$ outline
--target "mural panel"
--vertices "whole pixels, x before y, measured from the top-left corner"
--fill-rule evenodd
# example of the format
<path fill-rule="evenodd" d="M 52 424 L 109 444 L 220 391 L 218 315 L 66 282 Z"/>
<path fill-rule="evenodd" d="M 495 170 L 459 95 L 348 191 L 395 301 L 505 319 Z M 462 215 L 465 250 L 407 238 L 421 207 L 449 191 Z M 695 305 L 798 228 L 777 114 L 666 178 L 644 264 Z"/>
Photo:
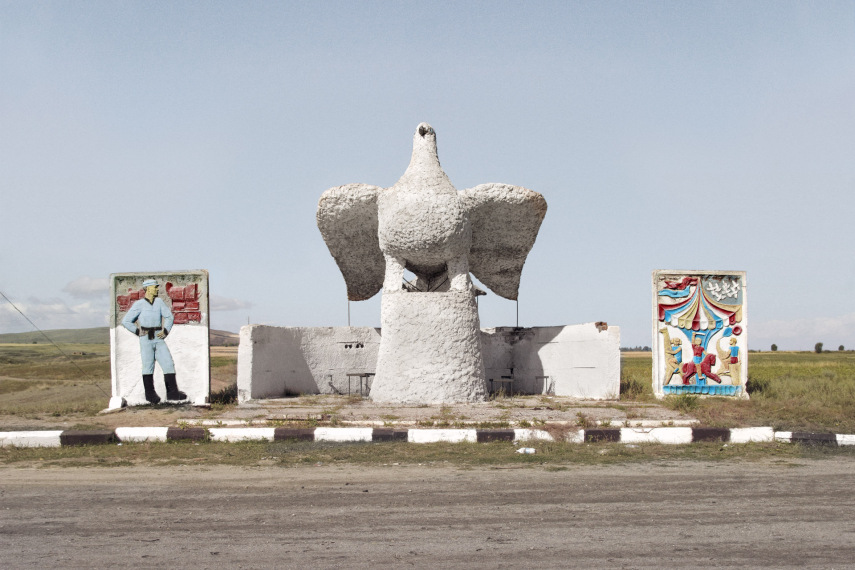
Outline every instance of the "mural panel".
<path fill-rule="evenodd" d="M 748 397 L 743 385 L 747 376 L 747 354 L 746 273 L 742 271 L 657 270 L 653 272 L 653 389 L 657 397 L 686 393 L 723 396 Z"/>
<path fill-rule="evenodd" d="M 208 271 L 195 271 L 124 273 L 111 275 L 111 354 L 112 396 L 109 407 L 166 403 L 186 403 L 203 404 L 208 401 L 210 387 Z"/>

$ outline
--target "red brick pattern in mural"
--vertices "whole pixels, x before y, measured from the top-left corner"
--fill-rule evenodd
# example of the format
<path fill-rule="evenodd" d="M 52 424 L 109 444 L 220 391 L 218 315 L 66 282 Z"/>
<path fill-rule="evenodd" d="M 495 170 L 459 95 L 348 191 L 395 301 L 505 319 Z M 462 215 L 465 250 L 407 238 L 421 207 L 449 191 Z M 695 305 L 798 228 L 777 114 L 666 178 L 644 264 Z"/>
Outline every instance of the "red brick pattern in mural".
<path fill-rule="evenodd" d="M 199 293 L 197 284 L 191 284 L 181 287 L 174 286 L 171 282 L 166 282 L 165 287 L 168 296 L 171 301 L 171 308 L 174 318 L 174 324 L 185 324 L 193 322 L 197 323 L 201 322 L 200 305 L 198 299 Z M 144 288 L 136 291 L 129 289 L 127 295 L 118 295 L 116 299 L 120 312 L 127 312 L 133 303 L 145 296 Z"/>

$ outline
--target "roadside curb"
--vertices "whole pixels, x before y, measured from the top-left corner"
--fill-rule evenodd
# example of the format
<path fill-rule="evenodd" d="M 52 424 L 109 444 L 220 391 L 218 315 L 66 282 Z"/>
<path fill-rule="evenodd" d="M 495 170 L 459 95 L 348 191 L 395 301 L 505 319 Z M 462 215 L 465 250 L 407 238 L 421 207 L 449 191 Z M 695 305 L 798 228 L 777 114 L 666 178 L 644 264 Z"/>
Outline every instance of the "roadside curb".
<path fill-rule="evenodd" d="M 60 447 L 132 442 L 199 441 L 237 442 L 246 441 L 283 441 L 292 440 L 326 442 L 370 442 L 399 441 L 413 443 L 462 442 L 483 443 L 497 441 L 562 441 L 574 443 L 597 442 L 684 444 L 703 442 L 739 443 L 764 442 L 780 442 L 836 446 L 855 445 L 855 434 L 843 434 L 800 432 L 776 432 L 770 427 L 733 428 L 729 429 L 692 427 L 612 428 L 553 430 L 520 428 L 512 429 L 406 429 L 359 427 L 327 427 L 305 428 L 270 427 L 120 427 L 113 430 L 88 430 L 0 432 L 0 446 L 31 447 Z"/>

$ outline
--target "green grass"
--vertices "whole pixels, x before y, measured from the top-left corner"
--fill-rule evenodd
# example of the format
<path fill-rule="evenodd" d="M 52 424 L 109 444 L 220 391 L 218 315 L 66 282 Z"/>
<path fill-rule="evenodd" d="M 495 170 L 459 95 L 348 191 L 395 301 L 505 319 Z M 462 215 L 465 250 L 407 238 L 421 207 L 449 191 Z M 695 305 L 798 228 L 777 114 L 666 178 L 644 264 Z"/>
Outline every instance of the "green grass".
<path fill-rule="evenodd" d="M 418 465 L 428 467 L 484 467 L 497 466 L 559 470 L 576 465 L 604 465 L 655 461 L 690 460 L 793 461 L 806 457 L 815 458 L 849 456 L 855 457 L 855 449 L 848 447 L 841 448 L 811 447 L 778 443 L 734 445 L 707 443 L 679 446 L 651 444 L 626 445 L 609 443 L 583 444 L 539 442 L 528 444 L 536 449 L 536 454 L 518 454 L 514 445 L 508 442 L 412 444 L 404 442 L 353 444 L 283 441 L 234 443 L 204 442 L 196 444 L 183 442 L 151 443 L 54 448 L 0 448 L 0 465 L 58 467 L 151 465 L 155 466 L 223 464 L 227 465 L 296 467 L 314 465 Z"/>
<path fill-rule="evenodd" d="M 642 353 L 629 356 L 621 353 L 620 400 L 651 401 L 655 400 L 652 390 L 652 364 L 650 353 Z"/>
<path fill-rule="evenodd" d="M 833 431 L 839 433 L 855 433 L 855 352 L 831 352 L 819 354 L 811 352 L 779 352 L 775 353 L 750 353 L 748 383 L 750 397 L 749 401 L 723 397 L 699 398 L 690 402 L 684 397 L 665 398 L 664 404 L 699 419 L 703 425 L 714 427 L 734 427 L 750 425 L 768 425 L 785 431 Z M 642 400 L 653 396 L 648 394 L 651 386 L 651 361 L 650 357 L 622 356 L 621 385 L 646 382 L 646 388 L 638 398 Z"/>

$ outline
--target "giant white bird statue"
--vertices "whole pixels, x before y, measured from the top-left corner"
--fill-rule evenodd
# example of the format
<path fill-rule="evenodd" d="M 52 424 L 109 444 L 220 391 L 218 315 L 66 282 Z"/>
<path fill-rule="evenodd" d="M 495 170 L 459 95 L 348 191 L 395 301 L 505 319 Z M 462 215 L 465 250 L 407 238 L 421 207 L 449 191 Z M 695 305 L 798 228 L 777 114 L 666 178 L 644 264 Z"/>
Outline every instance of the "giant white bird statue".
<path fill-rule="evenodd" d="M 508 299 L 517 299 L 522 267 L 533 245 L 548 206 L 541 194 L 521 187 L 492 183 L 457 192 L 439 164 L 434 128 L 423 122 L 415 131 L 411 162 L 402 177 L 390 189 L 364 184 L 350 184 L 329 189 L 320 198 L 316 217 L 319 229 L 346 282 L 349 300 L 366 300 L 383 288 L 381 344 L 376 375 L 370 396 L 376 400 L 428 403 L 484 400 L 486 393 L 477 314 L 469 271 L 495 293 Z M 403 287 L 405 268 L 417 277 L 411 287 Z M 406 348 L 416 342 L 419 349 Z"/>

